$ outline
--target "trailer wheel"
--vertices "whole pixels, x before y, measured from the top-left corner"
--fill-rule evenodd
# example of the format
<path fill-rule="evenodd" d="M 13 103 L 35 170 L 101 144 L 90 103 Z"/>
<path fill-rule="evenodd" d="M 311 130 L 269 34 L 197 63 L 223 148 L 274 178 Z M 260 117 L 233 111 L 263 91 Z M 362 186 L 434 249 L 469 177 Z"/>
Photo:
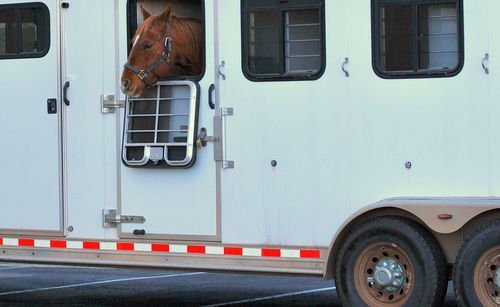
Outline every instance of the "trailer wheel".
<path fill-rule="evenodd" d="M 500 306 L 500 220 L 496 220 L 483 225 L 472 234 L 464 243 L 457 257 L 454 270 L 453 278 L 457 300 L 460 306 Z"/>
<path fill-rule="evenodd" d="M 440 306 L 445 297 L 447 286 L 447 264 L 441 248 L 432 234 L 419 224 L 411 220 L 399 217 L 380 217 L 356 227 L 343 242 L 335 261 L 335 281 L 339 298 L 344 306 Z"/>

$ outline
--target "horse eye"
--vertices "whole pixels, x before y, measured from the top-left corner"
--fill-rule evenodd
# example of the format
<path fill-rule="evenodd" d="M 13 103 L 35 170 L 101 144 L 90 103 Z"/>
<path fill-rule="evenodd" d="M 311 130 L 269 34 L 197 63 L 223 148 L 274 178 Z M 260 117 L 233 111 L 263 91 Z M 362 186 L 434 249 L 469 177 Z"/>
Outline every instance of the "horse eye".
<path fill-rule="evenodd" d="M 144 45 L 144 49 L 149 49 L 154 45 L 150 43 Z"/>

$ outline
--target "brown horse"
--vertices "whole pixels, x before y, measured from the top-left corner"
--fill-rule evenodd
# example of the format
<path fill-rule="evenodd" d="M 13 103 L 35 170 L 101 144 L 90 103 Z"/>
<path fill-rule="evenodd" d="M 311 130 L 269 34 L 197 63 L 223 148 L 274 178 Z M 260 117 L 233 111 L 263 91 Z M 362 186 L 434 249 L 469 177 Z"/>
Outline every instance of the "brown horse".
<path fill-rule="evenodd" d="M 138 97 L 142 95 L 146 87 L 151 87 L 159 80 L 178 75 L 198 75 L 202 73 L 203 61 L 202 36 L 202 26 L 199 20 L 187 17 L 180 17 L 173 15 L 171 5 L 158 15 L 151 15 L 141 4 L 141 10 L 144 17 L 144 23 L 138 28 L 132 41 L 133 46 L 121 77 L 122 92 L 132 97 Z"/>

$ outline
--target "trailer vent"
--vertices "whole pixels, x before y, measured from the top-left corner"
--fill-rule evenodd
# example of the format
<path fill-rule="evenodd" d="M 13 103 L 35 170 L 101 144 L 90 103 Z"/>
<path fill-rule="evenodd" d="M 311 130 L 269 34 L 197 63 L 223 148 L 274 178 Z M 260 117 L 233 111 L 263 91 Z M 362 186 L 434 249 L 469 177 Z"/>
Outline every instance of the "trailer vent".
<path fill-rule="evenodd" d="M 126 104 L 123 138 L 123 146 L 122 157 L 125 164 L 132 167 L 141 167 L 172 168 L 176 167 L 185 168 L 190 167 L 194 164 L 196 151 L 194 144 L 196 136 L 199 98 L 198 94 L 199 88 L 196 83 L 189 81 L 168 81 L 160 82 L 154 87 L 150 89 L 141 98 L 133 98 L 127 97 Z"/>

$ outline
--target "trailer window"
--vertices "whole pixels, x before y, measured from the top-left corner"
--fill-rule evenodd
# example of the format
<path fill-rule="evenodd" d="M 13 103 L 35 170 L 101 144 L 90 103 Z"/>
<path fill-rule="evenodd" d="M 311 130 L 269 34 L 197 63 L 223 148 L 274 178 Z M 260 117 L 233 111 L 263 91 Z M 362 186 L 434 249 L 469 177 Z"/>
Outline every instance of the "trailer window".
<path fill-rule="evenodd" d="M 373 57 L 374 69 L 379 76 L 388 78 L 413 77 L 451 76 L 458 74 L 463 65 L 462 1 L 456 0 L 407 0 L 403 1 L 373 0 L 373 26 L 374 30 L 373 39 Z"/>
<path fill-rule="evenodd" d="M 324 70 L 325 55 L 324 36 L 324 13 L 322 0 L 302 0 L 288 1 L 270 0 L 266 1 L 256 0 L 242 0 L 243 54 L 243 70 L 248 79 L 255 81 L 264 80 L 292 80 L 315 79 L 319 78 Z"/>
<path fill-rule="evenodd" d="M 128 0 L 127 5 L 128 27 L 128 41 L 131 42 L 138 28 L 144 21 L 141 11 L 141 5 L 149 12 L 153 15 L 160 14 L 168 5 L 172 5 L 172 13 L 177 16 L 193 18 L 201 22 L 202 29 L 205 29 L 205 15 L 204 0 Z M 202 79 L 205 71 L 205 61 L 203 61 L 203 67 L 201 67 L 201 73 L 195 76 L 189 75 L 180 67 L 175 67 L 171 77 L 167 78 L 172 80 L 183 79 L 188 79 L 198 81 Z M 128 44 L 128 51 L 130 54 L 132 44 Z M 203 57 L 205 57 L 205 49 L 203 46 Z M 201 38 L 204 45 L 205 37 Z M 203 36 L 206 35 L 203 31 Z"/>
<path fill-rule="evenodd" d="M 50 42 L 50 17 L 48 8 L 42 3 L 30 3 L 26 4 L 18 4 L 0 5 L 0 59 L 25 58 L 31 58 L 42 57 L 48 53 Z"/>

